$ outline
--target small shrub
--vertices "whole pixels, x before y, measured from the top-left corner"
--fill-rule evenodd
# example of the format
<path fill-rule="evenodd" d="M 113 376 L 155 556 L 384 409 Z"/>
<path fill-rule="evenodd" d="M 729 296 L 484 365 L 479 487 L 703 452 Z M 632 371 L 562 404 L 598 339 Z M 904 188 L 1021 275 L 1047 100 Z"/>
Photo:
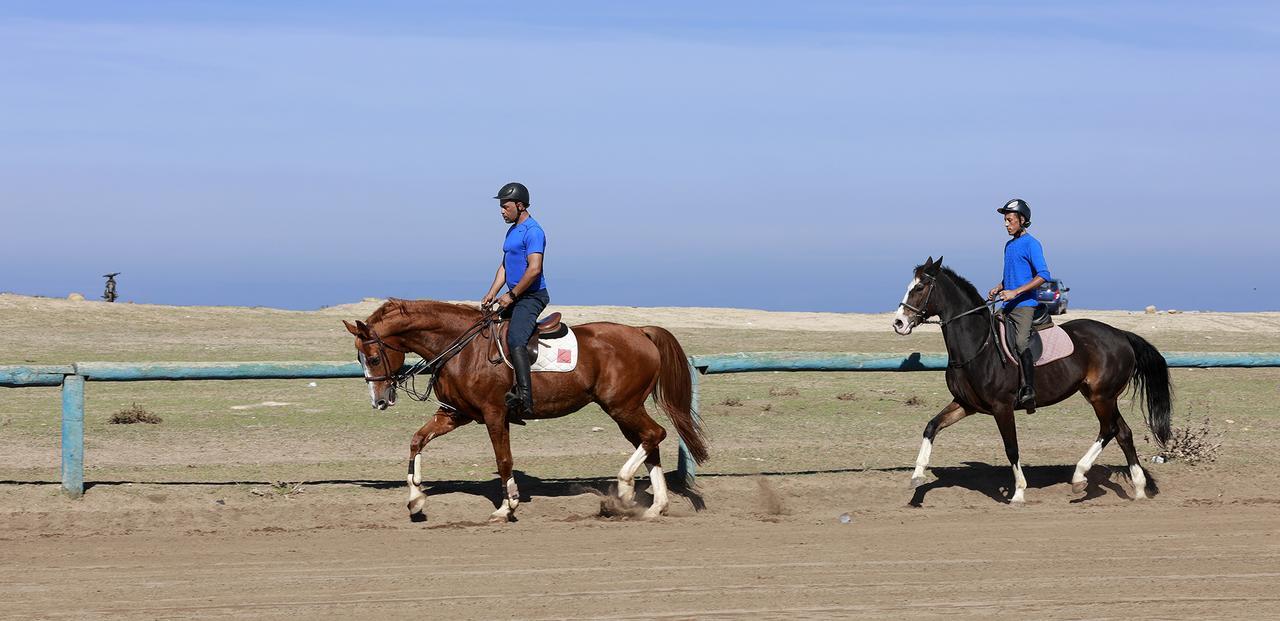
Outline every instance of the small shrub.
<path fill-rule="evenodd" d="M 912 396 L 904 401 L 904 404 L 910 406 L 918 406 L 923 404 L 923 401 L 917 396 Z"/>
<path fill-rule="evenodd" d="M 847 392 L 837 396 L 836 399 L 844 401 L 852 401 L 857 399 L 856 393 L 851 392 Z"/>
<path fill-rule="evenodd" d="M 772 410 L 772 404 L 770 403 L 765 403 L 761 405 L 760 409 L 764 412 L 768 412 Z"/>
<path fill-rule="evenodd" d="M 111 424 L 132 424 L 136 423 L 157 424 L 162 423 L 162 418 L 150 412 L 139 406 L 134 402 L 131 407 L 120 411 L 112 415 L 108 422 Z"/>
<path fill-rule="evenodd" d="M 1201 461 L 1213 462 L 1221 445 L 1221 434 L 1212 432 L 1209 419 L 1205 418 L 1202 422 L 1197 425 L 1189 424 L 1185 426 L 1173 428 L 1165 448 L 1160 454 L 1166 461 L 1181 460 L 1189 464 L 1194 464 Z"/>
<path fill-rule="evenodd" d="M 742 406 L 742 402 L 739 398 L 730 396 L 725 398 L 720 404 L 725 406 L 736 407 Z"/>
<path fill-rule="evenodd" d="M 793 387 L 775 387 L 769 389 L 769 396 L 797 396 L 800 394 L 799 390 Z"/>

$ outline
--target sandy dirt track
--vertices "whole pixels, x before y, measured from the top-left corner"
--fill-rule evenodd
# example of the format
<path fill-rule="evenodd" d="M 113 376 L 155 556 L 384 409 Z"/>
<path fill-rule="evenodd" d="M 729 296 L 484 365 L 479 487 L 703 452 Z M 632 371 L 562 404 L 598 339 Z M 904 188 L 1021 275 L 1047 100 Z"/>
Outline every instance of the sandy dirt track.
<path fill-rule="evenodd" d="M 674 498 L 670 516 L 654 522 L 636 522 L 601 508 L 627 448 L 599 411 L 517 429 L 517 476 L 524 498 L 515 524 L 487 525 L 497 491 L 487 439 L 473 425 L 429 448 L 427 523 L 410 523 L 405 515 L 404 448 L 426 411 L 406 406 L 371 415 L 359 381 L 94 384 L 87 402 L 87 495 L 74 501 L 57 492 L 57 389 L 0 390 L 0 619 L 187 619 L 1004 618 L 1275 618 L 1280 615 L 1280 421 L 1270 404 L 1280 392 L 1280 371 L 1266 370 L 1176 370 L 1176 425 L 1207 416 L 1223 434 L 1223 452 L 1215 463 L 1150 465 L 1151 443 L 1138 448 L 1162 492 L 1148 501 L 1132 501 L 1120 451 L 1110 446 L 1095 466 L 1083 496 L 1070 491 L 1071 468 L 1097 431 L 1092 415 L 1078 398 L 1018 420 L 1029 486 L 1024 508 L 1006 504 L 1011 476 L 991 420 L 977 416 L 941 435 L 926 486 L 906 489 L 921 427 L 946 400 L 937 374 L 753 374 L 704 380 L 703 416 L 712 434 L 713 461 L 701 470 L 698 494 Z M 377 304 L 368 302 L 310 312 L 81 303 L 0 294 L 0 321 L 20 328 L 0 332 L 1 364 L 87 360 L 348 360 L 351 344 L 336 320 L 366 316 Z M 562 309 L 569 321 L 606 320 L 670 326 L 693 354 L 739 350 L 940 351 L 935 326 L 905 340 L 888 333 L 888 315 L 594 307 Z M 1280 313 L 1157 313 L 1071 311 L 1141 333 L 1165 350 L 1280 350 Z M 107 425 L 110 413 L 136 401 L 165 415 L 161 426 Z M 1138 429 L 1140 418 L 1125 406 L 1126 418 Z M 283 401 L 287 407 L 235 409 Z M 301 485 L 272 486 L 278 477 Z"/>

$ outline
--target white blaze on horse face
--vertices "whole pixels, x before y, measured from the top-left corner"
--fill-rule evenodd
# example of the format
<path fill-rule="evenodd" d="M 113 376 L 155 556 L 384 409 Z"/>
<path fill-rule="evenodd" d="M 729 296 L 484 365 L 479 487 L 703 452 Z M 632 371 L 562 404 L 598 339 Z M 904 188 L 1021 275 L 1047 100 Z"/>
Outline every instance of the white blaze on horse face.
<path fill-rule="evenodd" d="M 366 380 L 367 378 L 372 377 L 372 372 L 368 364 L 367 359 L 363 352 L 358 352 L 358 359 L 362 367 L 362 370 L 370 393 L 371 405 L 372 407 L 376 407 L 377 400 L 375 390 L 374 383 Z"/>
<path fill-rule="evenodd" d="M 912 329 L 911 319 L 907 314 L 905 305 L 912 291 L 920 282 L 920 278 L 914 278 L 908 285 L 902 301 L 898 307 L 895 314 L 894 327 L 895 331 L 902 335 L 909 335 Z"/>
<path fill-rule="evenodd" d="M 1093 464 L 1104 448 L 1103 441 L 1099 438 L 1088 450 L 1077 464 L 1072 480 L 1073 485 L 1078 483 L 1082 483 L 1086 481 L 1086 474 L 1091 468 Z"/>

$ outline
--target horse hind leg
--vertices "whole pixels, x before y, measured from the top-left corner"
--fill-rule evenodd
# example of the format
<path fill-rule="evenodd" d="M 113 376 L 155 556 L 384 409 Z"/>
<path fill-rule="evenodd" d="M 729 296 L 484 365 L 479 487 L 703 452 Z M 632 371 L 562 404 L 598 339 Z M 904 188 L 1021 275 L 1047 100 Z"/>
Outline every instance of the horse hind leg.
<path fill-rule="evenodd" d="M 1105 447 L 1116 436 L 1116 418 L 1117 412 L 1113 402 L 1109 407 L 1106 403 L 1095 400 L 1092 404 L 1099 421 L 1099 433 L 1095 441 L 1078 462 L 1072 477 L 1072 492 L 1078 494 L 1083 493 L 1087 487 L 1087 474 Z"/>
<path fill-rule="evenodd" d="M 624 435 L 635 445 L 636 449 L 619 471 L 617 483 L 618 498 L 628 506 L 634 504 L 635 485 L 634 478 L 642 463 L 648 465 L 653 503 L 641 516 L 645 519 L 652 519 L 665 513 L 669 505 L 669 493 L 661 463 L 659 446 L 666 436 L 666 431 L 652 419 L 641 405 L 614 417 Z"/>
<path fill-rule="evenodd" d="M 1147 478 L 1144 470 L 1141 465 L 1133 442 L 1131 430 L 1116 408 L 1116 438 L 1126 457 L 1132 484 L 1134 488 L 1134 500 L 1146 499 Z"/>

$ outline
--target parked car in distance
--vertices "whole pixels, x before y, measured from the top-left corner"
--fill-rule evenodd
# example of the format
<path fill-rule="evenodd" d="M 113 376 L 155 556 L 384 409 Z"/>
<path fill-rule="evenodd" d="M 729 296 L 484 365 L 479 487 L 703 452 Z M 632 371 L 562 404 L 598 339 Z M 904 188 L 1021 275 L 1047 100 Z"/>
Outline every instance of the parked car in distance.
<path fill-rule="evenodd" d="M 1061 280 L 1055 279 L 1047 281 L 1040 286 L 1036 293 L 1037 300 L 1041 305 L 1046 307 L 1049 313 L 1054 315 L 1067 313 L 1068 304 L 1068 292 L 1071 290 L 1063 284 Z"/>

